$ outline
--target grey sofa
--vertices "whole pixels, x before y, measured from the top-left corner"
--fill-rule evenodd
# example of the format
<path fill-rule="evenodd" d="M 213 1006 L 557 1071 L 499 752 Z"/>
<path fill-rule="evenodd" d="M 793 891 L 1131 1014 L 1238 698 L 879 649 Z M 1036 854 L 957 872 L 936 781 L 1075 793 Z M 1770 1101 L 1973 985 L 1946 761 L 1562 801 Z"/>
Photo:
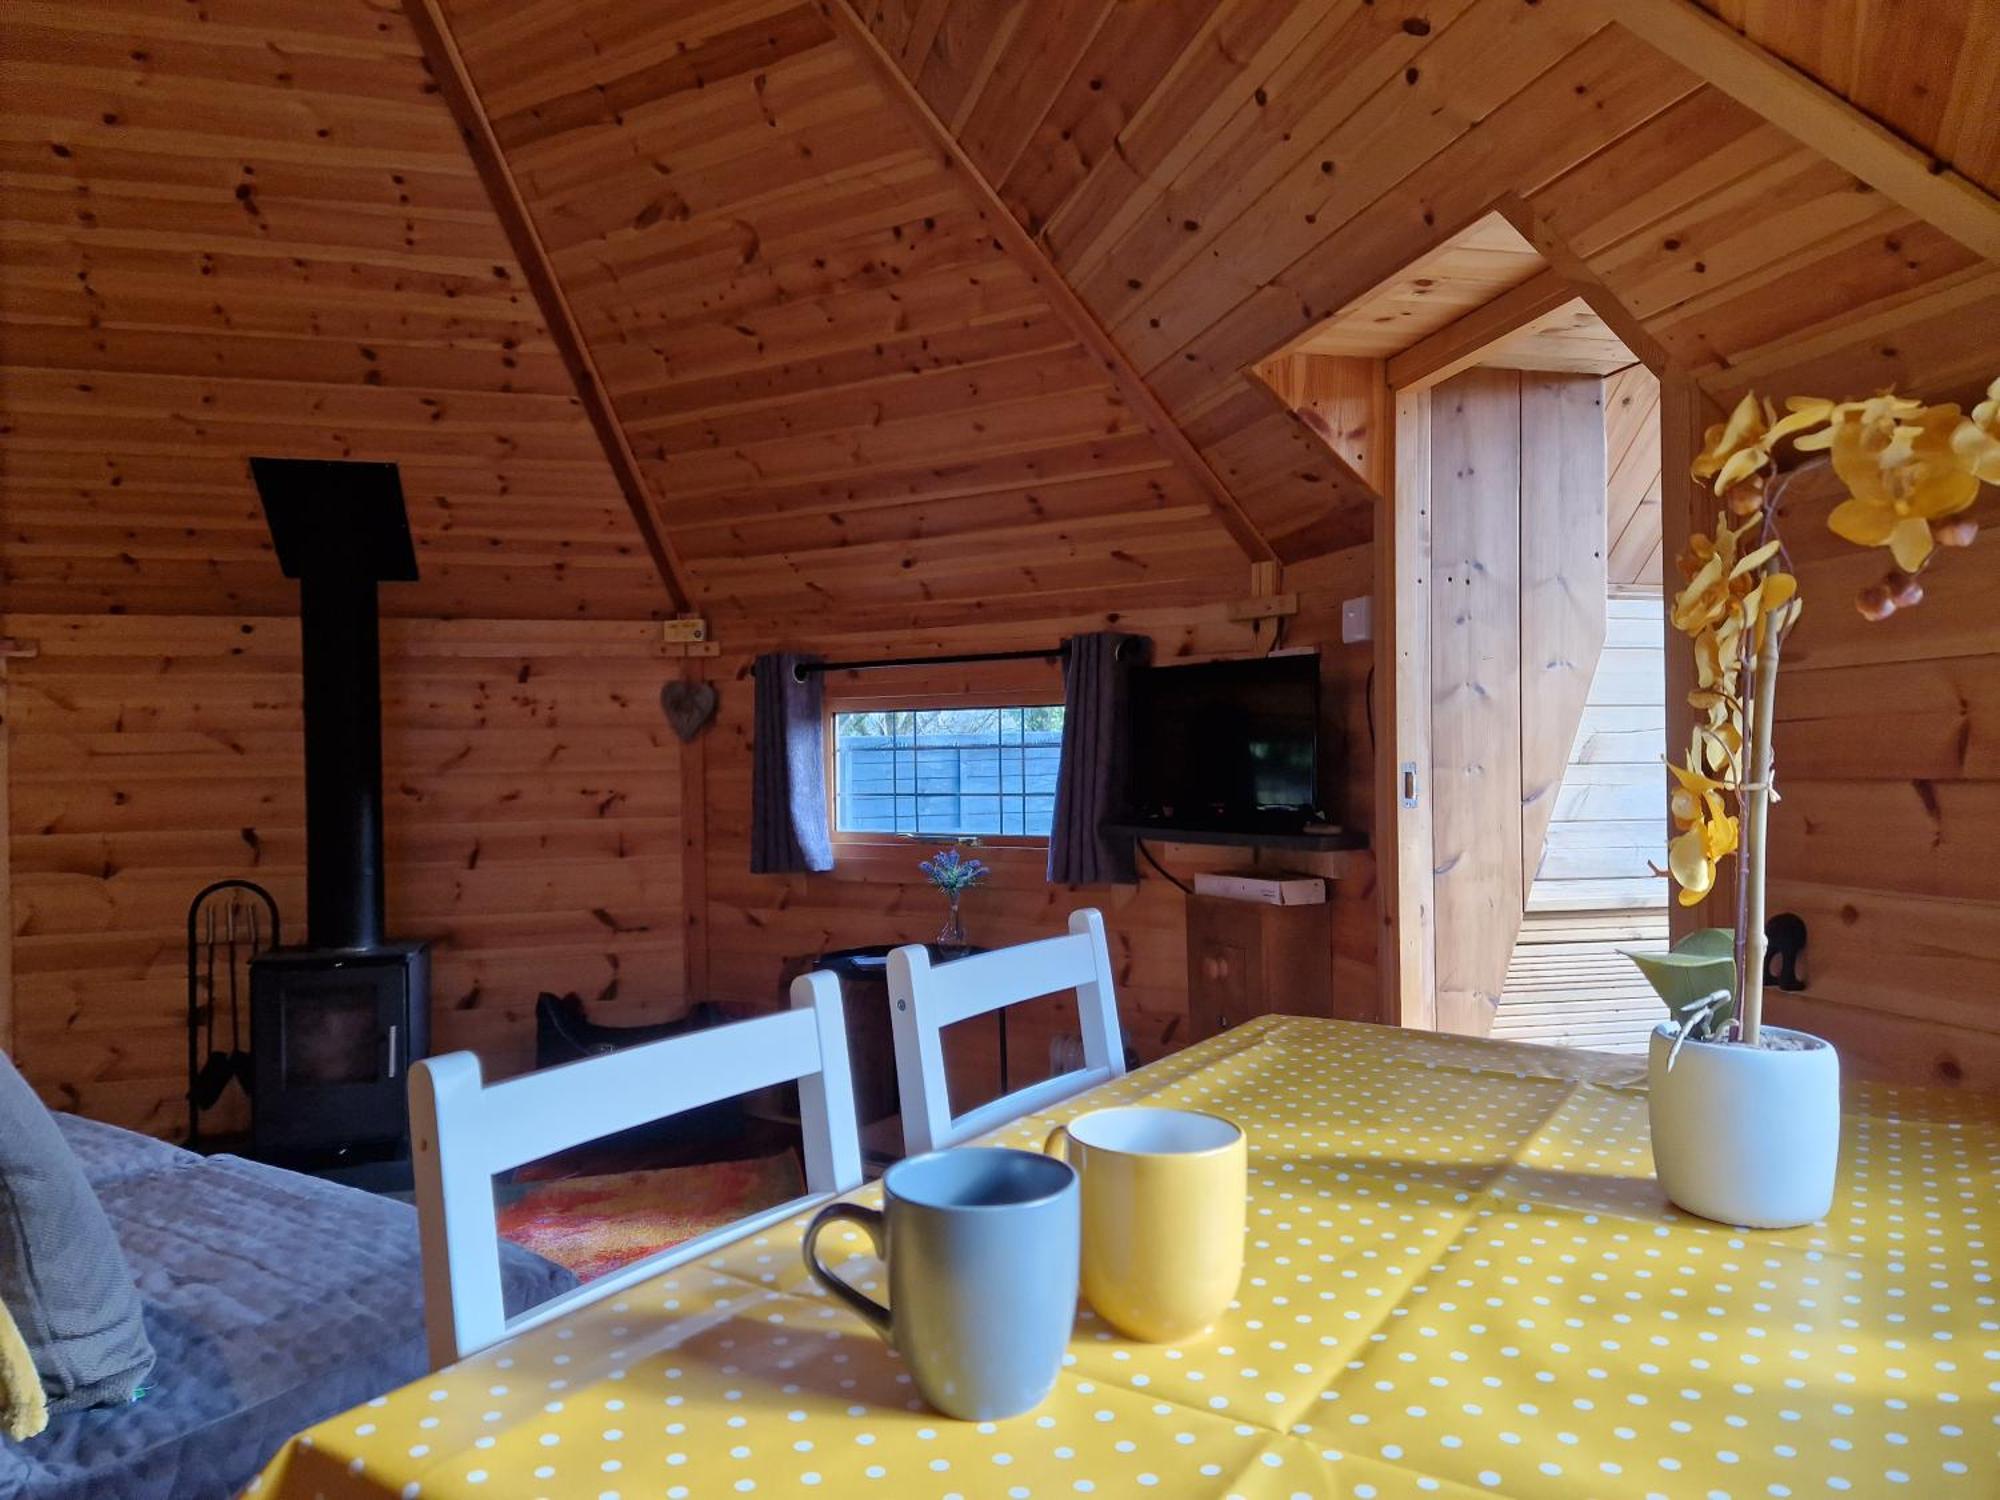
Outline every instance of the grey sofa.
<path fill-rule="evenodd" d="M 57 1415 L 44 1433 L 22 1444 L 0 1441 L 0 1496 L 26 1500 L 218 1500 L 235 1495 L 287 1438 L 308 1425 L 419 1377 L 426 1371 L 416 1216 L 406 1204 L 231 1156 L 204 1157 L 143 1135 L 60 1114 L 56 1120 L 111 1219 L 140 1289 L 157 1363 L 144 1396 L 127 1407 Z M 573 1274 L 527 1252 L 505 1247 L 503 1276 L 510 1313 L 575 1285 Z"/>

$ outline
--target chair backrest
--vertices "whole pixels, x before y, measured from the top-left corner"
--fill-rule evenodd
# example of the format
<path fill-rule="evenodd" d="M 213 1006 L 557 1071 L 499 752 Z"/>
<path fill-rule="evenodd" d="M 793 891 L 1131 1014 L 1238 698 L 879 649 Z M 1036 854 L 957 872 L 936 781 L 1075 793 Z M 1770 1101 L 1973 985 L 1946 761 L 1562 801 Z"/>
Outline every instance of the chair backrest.
<path fill-rule="evenodd" d="M 676 1036 L 489 1085 L 483 1084 L 478 1058 L 466 1051 L 425 1059 L 411 1069 L 410 1112 L 422 1255 L 428 1352 L 433 1369 L 613 1293 L 861 1183 L 862 1174 L 839 982 L 831 974 L 807 974 L 793 984 L 788 1011 Z M 808 1194 L 627 1265 L 508 1319 L 504 1309 L 493 1176 L 560 1151 L 747 1092 L 792 1081 L 798 1083 Z"/>
<path fill-rule="evenodd" d="M 1080 909 L 1071 915 L 1068 934 L 934 965 L 923 945 L 898 948 L 889 957 L 888 980 L 905 1148 L 912 1155 L 949 1146 L 1052 1104 L 1124 1072 L 1124 1055 L 1104 923 L 1097 909 Z M 1070 989 L 1075 989 L 1085 1066 L 1025 1087 L 954 1118 L 950 1108 L 941 1037 L 942 1028 L 1017 1003 Z"/>

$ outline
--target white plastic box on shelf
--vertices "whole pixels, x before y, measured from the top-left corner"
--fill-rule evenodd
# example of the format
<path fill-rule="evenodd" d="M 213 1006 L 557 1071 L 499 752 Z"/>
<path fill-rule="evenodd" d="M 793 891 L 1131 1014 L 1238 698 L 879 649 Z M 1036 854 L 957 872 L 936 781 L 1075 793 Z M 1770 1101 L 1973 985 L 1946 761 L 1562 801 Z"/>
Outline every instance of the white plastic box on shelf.
<path fill-rule="evenodd" d="M 1297 876 L 1261 876 L 1229 874 L 1199 873 L 1193 877 L 1196 894 L 1281 906 L 1297 906 L 1323 904 L 1327 901 L 1326 881 L 1319 877 Z"/>

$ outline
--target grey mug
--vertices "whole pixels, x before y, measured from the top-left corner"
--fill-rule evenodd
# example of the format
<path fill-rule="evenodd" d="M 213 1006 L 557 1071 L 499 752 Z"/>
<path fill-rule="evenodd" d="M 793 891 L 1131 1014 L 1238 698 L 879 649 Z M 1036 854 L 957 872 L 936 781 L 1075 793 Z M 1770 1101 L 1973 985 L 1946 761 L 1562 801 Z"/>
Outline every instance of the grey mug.
<path fill-rule="evenodd" d="M 1045 1399 L 1059 1374 L 1076 1313 L 1080 1259 L 1080 1195 L 1076 1173 L 1065 1162 L 1036 1153 L 1002 1148 L 961 1148 L 910 1158 L 890 1167 L 883 1179 L 885 1211 L 839 1201 L 822 1208 L 807 1228 L 802 1247 L 810 1274 L 861 1316 L 903 1357 L 924 1400 L 946 1415 L 967 1420 L 997 1420 L 1027 1411 Z M 861 1229 L 888 1268 L 889 1304 L 885 1307 L 841 1279 L 822 1261 L 816 1248 L 823 1229 L 842 1220 Z"/>

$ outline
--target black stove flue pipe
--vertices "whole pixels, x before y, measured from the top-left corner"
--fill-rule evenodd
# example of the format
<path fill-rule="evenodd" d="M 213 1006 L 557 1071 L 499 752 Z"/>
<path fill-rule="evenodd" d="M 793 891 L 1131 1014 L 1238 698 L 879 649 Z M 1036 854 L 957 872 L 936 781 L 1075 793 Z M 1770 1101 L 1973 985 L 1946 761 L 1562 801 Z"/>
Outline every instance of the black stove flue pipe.
<path fill-rule="evenodd" d="M 283 571 L 299 581 L 305 748 L 307 885 L 307 940 L 314 948 L 368 951 L 383 945 L 385 914 L 378 581 L 416 579 L 417 570 L 397 468 L 394 464 L 257 458 L 250 461 Z"/>
<path fill-rule="evenodd" d="M 385 917 L 379 643 L 376 580 L 315 568 L 300 578 L 300 616 L 305 738 L 306 835 L 308 856 L 307 927 L 310 943 L 319 948 L 374 949 L 383 941 Z"/>

